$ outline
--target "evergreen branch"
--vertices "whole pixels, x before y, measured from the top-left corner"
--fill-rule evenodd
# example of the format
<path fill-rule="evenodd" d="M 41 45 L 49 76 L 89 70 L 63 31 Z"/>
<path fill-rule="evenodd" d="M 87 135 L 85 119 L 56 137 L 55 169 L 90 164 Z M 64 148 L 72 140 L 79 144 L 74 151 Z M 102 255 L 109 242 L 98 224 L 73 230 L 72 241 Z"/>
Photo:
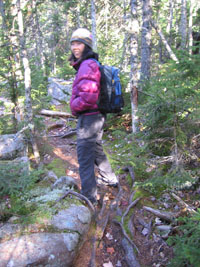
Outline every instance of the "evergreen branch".
<path fill-rule="evenodd" d="M 147 93 L 143 91 L 138 89 L 138 93 L 139 91 L 141 93 L 149 96 L 155 98 L 155 96 Z"/>

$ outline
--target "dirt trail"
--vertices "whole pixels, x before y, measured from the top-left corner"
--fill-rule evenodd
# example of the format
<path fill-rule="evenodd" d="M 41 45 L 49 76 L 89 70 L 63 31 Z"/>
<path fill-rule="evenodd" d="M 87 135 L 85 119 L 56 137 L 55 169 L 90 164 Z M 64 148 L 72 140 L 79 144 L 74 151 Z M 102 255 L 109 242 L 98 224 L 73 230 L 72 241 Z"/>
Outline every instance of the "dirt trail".
<path fill-rule="evenodd" d="M 127 216 L 124 219 L 123 229 L 127 232 L 129 237 L 138 249 L 138 253 L 134 248 L 134 253 L 141 266 L 153 266 L 158 267 L 163 266 L 167 266 L 167 262 L 172 252 L 160 236 L 152 236 L 152 227 L 151 223 L 154 219 L 153 215 L 146 212 L 142 209 L 143 202 L 148 199 L 143 198 L 131 209 L 127 210 L 131 202 L 130 197 L 132 193 L 130 186 L 128 184 L 126 178 L 129 172 L 125 172 L 119 177 L 120 185 L 120 195 L 119 192 L 119 188 L 111 188 L 102 185 L 98 187 L 98 191 L 100 202 L 97 208 L 93 223 L 80 252 L 73 266 L 76 267 L 121 267 L 136 266 L 131 260 L 127 261 L 127 251 L 125 252 L 122 245 L 122 241 L 125 237 L 119 224 L 114 223 L 114 219 L 120 221 L 124 213 L 127 212 Z M 54 128 L 48 132 L 48 136 L 45 142 L 51 145 L 53 149 L 53 153 L 45 158 L 45 163 L 49 163 L 55 158 L 62 159 L 66 166 L 66 174 L 75 178 L 78 182 L 80 188 L 80 181 L 78 173 L 78 166 L 76 154 L 76 145 L 73 137 L 68 138 L 52 137 L 70 130 L 65 127 L 60 128 Z M 145 225 L 149 225 L 149 231 L 148 235 L 143 232 Z M 48 126 L 51 122 L 51 119 L 47 118 L 46 123 Z M 128 248 L 133 249 L 130 243 Z M 116 199 L 118 203 L 116 204 Z"/>

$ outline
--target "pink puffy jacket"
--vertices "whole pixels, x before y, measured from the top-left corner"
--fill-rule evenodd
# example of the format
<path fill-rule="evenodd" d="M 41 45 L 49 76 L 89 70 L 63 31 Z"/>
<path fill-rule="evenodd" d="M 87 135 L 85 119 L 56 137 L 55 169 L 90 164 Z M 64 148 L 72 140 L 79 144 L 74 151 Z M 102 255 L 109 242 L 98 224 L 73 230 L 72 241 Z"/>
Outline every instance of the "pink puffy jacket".
<path fill-rule="evenodd" d="M 98 109 L 97 102 L 99 96 L 100 88 L 100 79 L 101 75 L 98 64 L 93 60 L 92 59 L 88 59 L 86 60 L 85 60 L 81 63 L 72 86 L 72 95 L 70 101 L 70 107 L 73 115 L 78 115 L 78 113 L 85 111 L 91 110 Z"/>

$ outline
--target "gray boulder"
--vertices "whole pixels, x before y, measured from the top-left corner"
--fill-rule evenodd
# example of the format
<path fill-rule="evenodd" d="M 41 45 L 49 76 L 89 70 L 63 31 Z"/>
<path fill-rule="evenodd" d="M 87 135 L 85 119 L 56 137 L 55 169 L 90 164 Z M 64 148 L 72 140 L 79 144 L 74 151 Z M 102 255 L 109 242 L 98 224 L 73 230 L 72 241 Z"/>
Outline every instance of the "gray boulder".
<path fill-rule="evenodd" d="M 0 245 L 0 260 L 1 258 L 0 267 L 12 267 L 39 266 L 58 267 L 71 266 L 74 258 L 79 238 L 78 233 L 37 233 L 35 234 L 27 235 L 15 238 Z"/>
<path fill-rule="evenodd" d="M 87 207 L 83 206 L 79 206 L 73 205 L 71 207 L 65 210 L 61 210 L 58 214 L 54 215 L 52 220 L 51 223 L 53 226 L 61 230 L 68 229 L 68 230 L 77 232 L 81 235 L 85 234 L 89 229 L 89 225 L 91 221 L 91 214 Z"/>
<path fill-rule="evenodd" d="M 74 187 L 76 190 L 78 187 L 78 183 L 73 177 L 67 176 L 63 176 L 61 177 L 52 185 L 52 189 L 56 188 L 61 189 L 65 187 L 66 188 L 70 187 Z"/>
<path fill-rule="evenodd" d="M 83 243 L 91 222 L 91 214 L 88 208 L 82 205 L 78 206 L 72 204 L 68 209 L 58 211 L 58 214 L 53 215 L 51 219 L 46 219 L 45 222 L 46 227 L 36 224 L 25 226 L 18 224 L 8 223 L 0 228 L 0 237 L 1 241 L 0 246 L 0 267 L 25 267 L 29 266 L 68 267 L 73 266 L 73 262 L 79 250 Z M 41 233 L 41 228 L 43 229 Z"/>
<path fill-rule="evenodd" d="M 54 78 L 48 78 L 48 96 L 49 94 L 52 98 L 52 104 L 57 105 L 58 105 L 64 102 L 66 103 L 69 102 L 70 97 L 72 88 L 72 82 L 70 81 L 66 81 L 62 79 Z"/>
<path fill-rule="evenodd" d="M 26 145 L 25 143 L 23 134 L 21 134 L 15 133 L 17 134 L 0 135 L 0 159 L 3 160 L 9 160 L 13 159 L 17 157 L 21 157 L 26 156 Z"/>

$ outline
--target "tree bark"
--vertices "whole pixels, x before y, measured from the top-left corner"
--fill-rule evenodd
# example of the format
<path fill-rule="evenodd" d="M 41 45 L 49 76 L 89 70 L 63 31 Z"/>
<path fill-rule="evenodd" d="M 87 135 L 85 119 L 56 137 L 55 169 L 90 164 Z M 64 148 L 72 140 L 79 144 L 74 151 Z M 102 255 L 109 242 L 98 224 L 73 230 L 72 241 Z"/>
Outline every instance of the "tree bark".
<path fill-rule="evenodd" d="M 185 49 L 186 48 L 187 34 L 187 10 L 186 1 L 188 0 L 182 0 L 181 3 L 181 18 L 180 27 L 181 43 L 181 49 Z"/>
<path fill-rule="evenodd" d="M 173 44 L 172 43 L 172 29 L 173 25 L 174 9 L 174 0 L 169 0 L 169 17 L 168 24 L 166 30 L 166 31 L 169 35 L 169 45 Z"/>
<path fill-rule="evenodd" d="M 31 70 L 29 65 L 29 61 L 26 48 L 25 41 L 24 28 L 23 17 L 22 13 L 20 0 L 17 0 L 17 14 L 19 33 L 19 40 L 20 46 L 21 58 L 23 63 L 24 71 L 24 75 L 25 95 L 25 118 L 27 126 L 28 124 L 33 125 L 33 112 L 32 108 L 31 87 Z M 39 151 L 35 140 L 34 131 L 34 125 L 30 130 L 30 140 L 32 144 L 34 156 L 37 164 L 39 163 L 40 159 Z"/>
<path fill-rule="evenodd" d="M 141 85 L 145 80 L 149 80 L 150 78 L 150 70 L 151 46 L 151 25 L 150 23 L 152 15 L 151 6 L 151 0 L 143 0 L 142 13 L 142 27 L 141 46 L 141 74 L 140 81 Z"/>
<path fill-rule="evenodd" d="M 192 35 L 193 19 L 194 4 L 194 0 L 191 0 L 190 3 L 189 17 L 188 26 L 188 49 L 190 56 L 192 53 L 193 37 Z"/>
<path fill-rule="evenodd" d="M 43 36 L 42 32 L 40 28 L 40 24 L 39 21 L 37 5 L 35 7 L 35 19 L 36 31 L 37 35 L 36 42 L 38 53 L 36 56 L 37 56 L 39 63 L 39 68 L 40 66 L 43 70 L 45 68 L 44 63 L 45 61 L 43 51 Z"/>
<path fill-rule="evenodd" d="M 95 1 L 93 0 L 91 0 L 91 15 L 92 25 L 92 29 L 93 45 L 93 50 L 97 51 L 97 45 L 96 30 L 96 16 L 95 5 Z"/>
<path fill-rule="evenodd" d="M 138 77 L 139 79 L 138 70 L 138 44 L 139 28 L 139 24 L 137 16 L 137 1 L 135 0 L 131 0 L 131 16 L 130 27 L 129 32 L 130 30 L 130 62 L 131 66 L 130 77 L 131 99 L 132 117 L 132 131 L 134 134 L 137 130 L 137 123 L 138 119 L 136 113 L 137 113 L 138 101 L 138 91 L 137 93 L 138 85 Z"/>

